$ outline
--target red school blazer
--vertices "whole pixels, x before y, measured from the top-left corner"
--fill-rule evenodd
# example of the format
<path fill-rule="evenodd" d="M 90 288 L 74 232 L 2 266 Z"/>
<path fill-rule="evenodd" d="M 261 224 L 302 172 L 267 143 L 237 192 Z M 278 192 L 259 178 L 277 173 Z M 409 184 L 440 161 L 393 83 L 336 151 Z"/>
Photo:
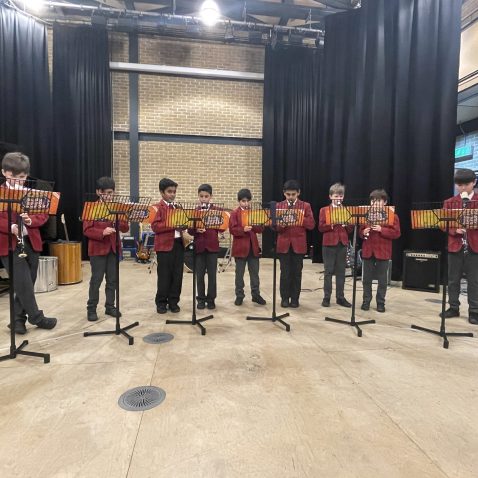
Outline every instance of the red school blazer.
<path fill-rule="evenodd" d="M 206 229 L 206 231 L 202 233 L 197 232 L 197 229 L 188 229 L 188 233 L 194 237 L 194 245 L 196 253 L 210 252 L 215 253 L 219 252 L 219 242 L 218 235 L 220 231 L 216 229 Z M 218 209 L 213 204 L 209 204 L 211 209 Z M 202 208 L 198 207 L 197 209 L 199 210 Z"/>
<path fill-rule="evenodd" d="M 33 214 L 28 216 L 32 219 L 32 224 L 29 226 L 25 226 L 28 232 L 28 236 L 33 250 L 37 252 L 42 252 L 43 244 L 39 228 L 47 222 L 49 215 L 47 214 Z M 8 230 L 8 212 L 0 212 L 0 256 L 8 256 L 8 241 L 10 237 L 11 247 L 15 250 L 18 242 L 17 237 Z M 19 215 L 12 211 L 12 224 L 17 223 Z"/>
<path fill-rule="evenodd" d="M 158 210 L 154 219 L 151 225 L 151 229 L 155 232 L 154 248 L 156 252 L 168 252 L 173 249 L 175 237 L 175 228 L 166 226 L 167 215 L 170 208 L 162 199 L 156 206 Z"/>
<path fill-rule="evenodd" d="M 83 224 L 83 233 L 88 239 L 88 256 L 106 256 L 111 252 L 116 253 L 116 236 L 117 232 L 107 236 L 103 236 L 103 232 L 106 227 L 115 227 L 115 223 L 112 221 L 85 221 Z M 122 233 L 127 232 L 129 228 L 128 222 L 120 219 L 119 224 L 119 228 Z M 120 245 L 120 254 L 121 252 L 121 243 Z"/>
<path fill-rule="evenodd" d="M 400 237 L 401 234 L 400 229 L 400 225 L 398 216 L 395 212 L 394 218 L 394 222 L 393 226 L 383 225 L 380 232 L 374 231 L 371 230 L 367 239 L 364 239 L 362 246 L 362 259 L 370 259 L 373 255 L 376 259 L 383 260 L 390 260 L 392 256 L 392 241 Z M 361 238 L 365 238 L 363 232 L 368 226 L 362 225 L 359 230 L 359 234 Z"/>
<path fill-rule="evenodd" d="M 250 252 L 251 246 L 252 244 L 252 252 L 255 257 L 259 257 L 260 253 L 260 249 L 257 234 L 262 233 L 264 228 L 261 226 L 253 226 L 251 231 L 247 232 L 244 231 L 244 227 L 241 220 L 241 213 L 242 209 L 239 207 L 231 212 L 229 224 L 229 231 L 233 237 L 233 241 L 231 254 L 233 257 L 244 258 L 248 257 Z"/>
<path fill-rule="evenodd" d="M 463 235 L 456 232 L 456 228 L 450 228 L 448 236 L 448 252 L 459 252 L 463 246 Z M 478 253 L 478 229 L 467 229 L 466 233 L 467 239 L 468 247 L 473 253 Z M 457 195 L 446 200 L 443 207 L 446 209 L 459 209 L 463 208 L 463 201 L 460 195 Z M 471 209 L 478 209 L 478 193 L 475 191 L 467 207 Z"/>
<path fill-rule="evenodd" d="M 353 226 L 331 225 L 326 224 L 326 212 L 329 208 L 334 206 L 327 206 L 322 208 L 321 207 L 319 214 L 318 229 L 322 234 L 323 232 L 322 243 L 323 246 L 335 246 L 341 243 L 345 246 L 347 246 L 349 242 L 349 234 L 353 231 Z"/>
<path fill-rule="evenodd" d="M 313 230 L 315 223 L 311 207 L 309 203 L 297 199 L 293 209 L 304 209 L 304 218 L 302 226 L 295 226 L 287 227 L 277 226 L 278 237 L 277 238 L 277 253 L 287 253 L 291 246 L 295 254 L 305 254 L 307 251 L 307 245 L 306 230 Z M 284 201 L 277 203 L 277 209 L 288 209 L 288 205 L 287 201 Z"/>

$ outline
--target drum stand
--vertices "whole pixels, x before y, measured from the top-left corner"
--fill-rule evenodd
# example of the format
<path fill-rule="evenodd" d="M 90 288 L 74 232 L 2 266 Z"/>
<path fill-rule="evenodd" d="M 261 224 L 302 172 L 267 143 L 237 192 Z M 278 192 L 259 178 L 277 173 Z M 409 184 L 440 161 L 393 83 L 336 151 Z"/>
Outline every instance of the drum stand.
<path fill-rule="evenodd" d="M 28 344 L 28 340 L 24 340 L 17 348 L 15 337 L 15 333 L 14 288 L 14 279 L 15 275 L 14 264 L 14 251 L 10 243 L 10 237 L 8 234 L 8 253 L 9 275 L 10 280 L 9 293 L 10 330 L 10 353 L 1 357 L 0 356 L 0 361 L 8 360 L 17 358 L 18 355 L 22 355 L 43 358 L 45 364 L 50 362 L 50 354 L 48 354 L 33 352 L 23 350 Z M 11 199 L 0 199 L 1 204 L 7 202 L 8 230 L 11 231 L 12 221 L 12 203 L 21 204 L 21 200 Z"/>

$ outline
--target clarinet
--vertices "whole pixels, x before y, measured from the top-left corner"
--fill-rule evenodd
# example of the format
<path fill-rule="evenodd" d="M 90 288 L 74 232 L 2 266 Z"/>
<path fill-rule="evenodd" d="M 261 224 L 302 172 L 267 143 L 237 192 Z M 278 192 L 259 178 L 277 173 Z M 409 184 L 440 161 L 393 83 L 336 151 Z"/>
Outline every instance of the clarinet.
<path fill-rule="evenodd" d="M 26 258 L 27 254 L 25 250 L 25 245 L 23 231 L 24 224 L 23 223 L 23 218 L 19 214 L 17 223 L 18 229 L 18 234 L 17 238 L 18 244 L 20 251 L 18 255 L 21 258 Z"/>
<path fill-rule="evenodd" d="M 463 209 L 466 209 L 470 201 L 468 193 L 464 191 L 460 194 L 462 201 L 462 205 Z M 462 236 L 462 245 L 464 253 L 465 254 L 469 253 L 468 252 L 468 244 L 466 228 L 464 228 L 464 232 Z"/>

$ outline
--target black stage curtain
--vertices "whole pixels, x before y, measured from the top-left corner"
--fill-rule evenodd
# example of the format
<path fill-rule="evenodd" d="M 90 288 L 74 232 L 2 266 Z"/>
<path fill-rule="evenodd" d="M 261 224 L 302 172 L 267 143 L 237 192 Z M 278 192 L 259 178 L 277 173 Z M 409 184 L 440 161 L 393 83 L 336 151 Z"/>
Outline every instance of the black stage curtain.
<path fill-rule="evenodd" d="M 49 180 L 54 180 L 54 172 L 52 154 L 52 125 L 47 43 L 47 32 L 45 26 L 29 17 L 4 6 L 0 6 L 0 156 L 9 151 L 20 150 L 30 157 L 32 165 L 31 172 L 33 176 Z"/>
<path fill-rule="evenodd" d="M 347 186 L 347 197 L 352 198 L 365 198 L 372 189 L 382 187 L 388 191 L 401 219 L 402 238 L 395 242 L 393 277 L 398 280 L 401 275 L 403 249 L 408 248 L 439 249 L 444 242 L 441 233 L 415 232 L 410 231 L 410 211 L 414 202 L 439 201 L 453 194 L 454 153 L 460 34 L 461 2 L 445 0 L 365 0 L 359 10 L 327 17 L 324 62 L 324 72 L 321 109 L 321 152 L 318 166 L 322 172 L 320 184 L 324 204 L 327 185 L 337 180 L 343 180 Z"/>
<path fill-rule="evenodd" d="M 72 27 L 55 24 L 53 31 L 53 105 L 55 128 L 56 170 L 57 187 L 62 193 L 62 209 L 65 214 L 71 238 L 78 241 L 82 236 L 79 219 L 85 192 L 94 192 L 96 179 L 102 176 L 111 176 L 112 169 L 111 144 L 111 104 L 108 37 L 106 30 L 89 27 Z"/>
<path fill-rule="evenodd" d="M 283 199 L 283 184 L 288 179 L 297 179 L 302 186 L 301 199 L 310 202 L 313 208 L 319 201 L 318 183 L 320 172 L 317 166 L 319 97 L 320 91 L 320 76 L 322 56 L 320 51 L 302 48 L 275 48 L 267 47 L 265 55 L 263 126 L 262 196 L 264 202 Z M 263 239 L 263 256 L 270 256 L 272 245 L 271 236 L 266 232 Z M 315 243 L 318 235 L 314 232 L 311 236 L 315 236 Z"/>

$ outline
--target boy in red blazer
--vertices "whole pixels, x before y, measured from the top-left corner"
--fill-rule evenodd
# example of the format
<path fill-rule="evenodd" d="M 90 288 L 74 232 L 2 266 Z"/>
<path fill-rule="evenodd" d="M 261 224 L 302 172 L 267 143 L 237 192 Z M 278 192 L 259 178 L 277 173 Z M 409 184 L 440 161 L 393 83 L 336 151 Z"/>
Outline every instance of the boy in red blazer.
<path fill-rule="evenodd" d="M 448 238 L 448 283 L 449 307 L 445 312 L 445 318 L 459 317 L 460 313 L 460 303 L 459 298 L 463 273 L 466 272 L 469 323 L 478 325 L 478 229 L 450 228 Z M 477 181 L 474 171 L 469 169 L 458 169 L 455 173 L 454 180 L 458 194 L 444 202 L 444 208 L 457 209 L 467 208 L 472 209 L 478 209 L 478 196 L 474 189 Z"/>
<path fill-rule="evenodd" d="M 319 216 L 318 230 L 323 233 L 322 252 L 324 264 L 324 297 L 322 303 L 322 307 L 329 307 L 332 293 L 332 276 L 336 275 L 336 300 L 337 304 L 348 308 L 352 305 L 344 298 L 344 293 L 346 262 L 347 247 L 349 242 L 348 236 L 354 226 L 332 225 L 326 225 L 326 211 L 330 208 L 338 207 L 343 203 L 345 191 L 345 186 L 340 183 L 335 183 L 330 187 L 329 194 L 331 205 L 320 209 Z"/>
<path fill-rule="evenodd" d="M 392 256 L 392 241 L 400 237 L 400 225 L 398 216 L 395 212 L 393 225 L 364 225 L 360 227 L 359 234 L 364 240 L 362 246 L 363 272 L 362 276 L 363 290 L 363 303 L 360 309 L 368 311 L 372 300 L 372 281 L 374 276 L 377 276 L 378 283 L 376 299 L 378 312 L 385 312 L 385 298 L 387 287 L 389 261 Z M 387 204 L 388 196 L 385 190 L 381 189 L 377 189 L 370 193 L 370 203 L 376 213 Z"/>
<path fill-rule="evenodd" d="M 8 228 L 8 212 L 0 212 L 0 259 L 7 272 L 9 271 L 8 250 L 9 252 L 9 244 L 14 251 L 13 265 L 14 269 L 14 283 L 15 299 L 14 303 L 15 319 L 14 325 L 15 333 L 24 335 L 27 331 L 26 326 L 27 317 L 29 323 L 43 329 L 51 329 L 55 327 L 58 319 L 44 316 L 43 311 L 38 309 L 34 291 L 34 285 L 36 280 L 40 253 L 42 249 L 42 240 L 39 229 L 48 219 L 48 214 L 31 214 L 23 213 L 19 215 L 15 212 L 12 213 L 12 224 L 10 232 Z M 2 188 L 15 189 L 21 189 L 28 176 L 30 169 L 30 162 L 28 157 L 19 152 L 13 152 L 5 155 L 2 161 L 2 174 L 6 178 Z M 26 257 L 19 257 L 20 249 L 18 239 L 22 235 Z M 23 225 L 21 232 L 17 223 L 21 215 Z"/>
<path fill-rule="evenodd" d="M 276 204 L 276 209 L 296 209 L 304 211 L 303 222 L 301 226 L 276 227 L 278 235 L 277 240 L 277 252 L 281 266 L 280 283 L 281 305 L 283 308 L 290 307 L 295 308 L 299 307 L 299 298 L 301 289 L 301 285 L 303 262 L 303 258 L 307 251 L 307 243 L 306 230 L 311 230 L 315 227 L 315 222 L 310 204 L 302 201 L 298 199 L 300 194 L 300 186 L 297 180 L 289 180 L 284 183 L 283 192 L 286 200 Z"/>
<path fill-rule="evenodd" d="M 161 201 L 157 204 L 158 210 L 155 218 L 150 228 L 155 232 L 155 237 L 154 246 L 157 257 L 157 291 L 155 299 L 156 306 L 158 314 L 165 314 L 169 305 L 169 310 L 174 313 L 180 312 L 179 301 L 182 287 L 184 260 L 184 248 L 182 240 L 182 230 L 171 227 L 168 223 L 168 216 L 176 207 L 175 201 L 177 187 L 177 183 L 168 178 L 162 178 L 159 183 L 159 190 L 162 197 Z"/>
<path fill-rule="evenodd" d="M 219 248 L 219 241 L 218 236 L 220 230 L 210 228 L 206 229 L 188 229 L 188 233 L 194 237 L 194 243 L 196 258 L 197 298 L 197 309 L 203 309 L 207 306 L 208 309 L 215 309 L 215 301 L 217 294 L 217 264 Z M 208 184 L 201 184 L 198 189 L 198 209 L 205 211 L 215 208 L 212 202 L 212 186 Z M 205 278 L 206 272 L 208 277 L 208 287 L 206 294 Z"/>
<path fill-rule="evenodd" d="M 234 303 L 238 306 L 242 305 L 245 296 L 244 291 L 244 276 L 246 263 L 249 271 L 252 302 L 265 306 L 266 302 L 260 295 L 259 264 L 260 247 L 256 235 L 262 233 L 264 228 L 259 226 L 242 226 L 241 211 L 249 209 L 252 196 L 249 189 L 241 189 L 237 194 L 239 206 L 231 213 L 229 225 L 230 232 L 233 237 L 232 251 L 231 254 L 235 259 L 236 266 L 235 271 L 235 290 L 236 298 Z"/>
<path fill-rule="evenodd" d="M 115 296 L 116 294 L 116 253 L 121 254 L 121 250 L 116 252 L 116 232 L 114 222 L 110 220 L 96 220 L 83 222 L 83 233 L 88 239 L 88 252 L 91 268 L 91 277 L 89 287 L 89 296 L 87 304 L 87 321 L 98 321 L 97 308 L 99 300 L 99 289 L 104 277 L 106 277 L 105 292 L 106 297 L 105 306 L 105 314 L 116 318 Z M 97 180 L 96 187 L 96 194 L 106 200 L 110 196 L 114 194 L 115 188 L 115 181 L 110 177 L 102 177 Z M 119 226 L 121 232 L 127 232 L 129 228 L 127 221 L 121 220 Z"/>

